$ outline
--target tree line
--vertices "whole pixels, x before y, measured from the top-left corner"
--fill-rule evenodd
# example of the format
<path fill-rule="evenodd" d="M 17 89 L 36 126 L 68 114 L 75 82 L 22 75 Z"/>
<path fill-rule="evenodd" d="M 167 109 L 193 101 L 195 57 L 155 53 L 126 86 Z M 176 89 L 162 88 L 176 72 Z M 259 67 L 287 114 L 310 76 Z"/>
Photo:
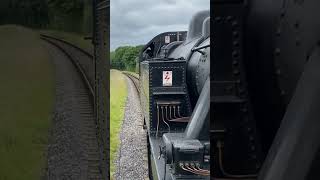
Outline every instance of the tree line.
<path fill-rule="evenodd" d="M 92 17 L 92 8 L 91 0 L 1 0 L 0 11 L 0 24 L 18 24 L 33 28 L 44 28 L 75 32 L 86 33 L 91 31 Z"/>
<path fill-rule="evenodd" d="M 114 52 L 113 50 L 110 54 L 111 64 L 111 68 L 115 69 L 124 70 L 128 71 L 137 72 L 137 67 L 136 69 L 138 57 L 140 52 L 143 47 L 143 45 L 139 45 L 137 46 L 124 46 L 118 47 Z"/>

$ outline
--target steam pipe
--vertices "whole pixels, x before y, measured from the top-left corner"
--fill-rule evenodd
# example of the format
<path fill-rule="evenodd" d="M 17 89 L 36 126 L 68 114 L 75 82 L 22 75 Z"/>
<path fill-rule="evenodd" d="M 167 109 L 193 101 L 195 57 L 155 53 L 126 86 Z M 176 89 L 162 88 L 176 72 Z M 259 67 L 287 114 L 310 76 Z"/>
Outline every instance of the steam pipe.
<path fill-rule="evenodd" d="M 209 115 L 210 107 L 210 78 L 208 77 L 201 91 L 200 95 L 193 112 L 191 116 L 190 120 L 185 131 L 185 138 L 188 139 L 198 139 L 202 130 L 207 123 L 205 122 L 209 120 L 207 117 Z"/>

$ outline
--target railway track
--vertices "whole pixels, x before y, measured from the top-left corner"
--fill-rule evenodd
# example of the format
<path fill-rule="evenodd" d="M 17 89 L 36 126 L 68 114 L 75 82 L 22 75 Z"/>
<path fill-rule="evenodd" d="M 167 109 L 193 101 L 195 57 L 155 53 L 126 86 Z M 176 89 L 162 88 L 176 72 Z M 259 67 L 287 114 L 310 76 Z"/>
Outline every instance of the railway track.
<path fill-rule="evenodd" d="M 61 39 L 60 39 L 46 35 L 41 34 L 41 39 L 42 39 L 52 44 L 65 53 L 72 62 L 74 64 L 81 75 L 83 79 L 87 85 L 87 87 L 90 91 L 91 96 L 94 98 L 94 58 L 92 54 L 80 48 L 79 47 Z"/>
<path fill-rule="evenodd" d="M 84 50 L 68 42 L 52 37 L 44 35 L 41 35 L 41 39 L 50 44 L 49 49 L 53 47 L 57 48 L 70 62 L 63 61 L 61 57 L 57 58 L 56 62 L 56 75 L 57 79 L 56 88 L 57 93 L 60 98 L 56 98 L 58 109 L 65 109 L 54 112 L 60 116 L 67 116 L 64 118 L 60 118 L 66 122 L 68 128 L 63 131 L 72 131 L 73 134 L 62 132 L 58 129 L 53 134 L 55 140 L 58 141 L 55 145 L 60 146 L 67 151 L 75 154 L 72 161 L 70 160 L 63 164 L 67 168 L 73 165 L 73 168 L 68 170 L 73 172 L 79 169 L 79 172 L 70 175 L 69 172 L 56 171 L 57 167 L 52 166 L 52 170 L 50 170 L 50 157 L 48 157 L 49 161 L 48 170 L 48 177 L 54 179 L 57 177 L 62 178 L 66 176 L 73 177 L 77 179 L 103 179 L 104 170 L 103 165 L 104 161 L 101 152 L 102 145 L 98 141 L 99 127 L 95 117 L 94 102 L 95 95 L 94 90 L 94 64 L 93 56 Z M 48 156 L 57 156 L 58 156 L 57 152 L 49 150 Z M 64 143 L 65 139 L 72 139 L 72 142 Z M 61 142 L 58 140 L 60 137 L 62 133 L 64 137 Z M 69 69 L 62 71 L 61 69 L 65 68 L 69 66 Z M 68 79 L 68 76 L 73 77 Z"/>
<path fill-rule="evenodd" d="M 127 72 L 123 72 L 123 74 L 129 78 L 133 83 L 138 93 L 138 96 L 140 96 L 139 80 L 139 78 L 134 75 L 132 75 L 132 74 Z"/>
<path fill-rule="evenodd" d="M 140 118 L 135 120 L 136 121 L 141 121 L 141 123 L 140 122 L 137 124 L 141 124 L 135 128 L 139 128 L 143 129 L 143 133 L 138 137 L 141 141 L 140 147 L 142 154 L 143 155 L 139 158 L 142 158 L 143 163 L 142 167 L 148 171 L 149 164 L 148 153 L 148 137 L 146 129 L 146 125 L 145 122 L 141 116 Z M 135 89 L 136 89 L 139 101 L 139 106 L 141 106 L 140 96 L 140 92 L 139 77 L 136 76 L 128 72 L 122 72 L 123 74 L 131 80 L 133 84 Z M 144 177 L 143 178 L 143 179 L 148 180 L 149 178 L 149 172 L 146 172 Z M 138 113 L 136 112 L 129 112 L 132 113 Z M 139 108 L 140 110 L 141 112 L 141 108 Z M 138 115 L 137 117 L 139 117 Z"/>

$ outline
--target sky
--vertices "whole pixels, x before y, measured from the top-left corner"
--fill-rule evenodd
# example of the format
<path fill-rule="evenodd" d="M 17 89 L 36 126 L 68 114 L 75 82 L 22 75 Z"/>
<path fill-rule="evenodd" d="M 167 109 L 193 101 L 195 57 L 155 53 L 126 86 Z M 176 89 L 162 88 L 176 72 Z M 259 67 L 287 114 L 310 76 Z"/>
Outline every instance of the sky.
<path fill-rule="evenodd" d="M 187 30 L 190 20 L 195 13 L 202 10 L 210 10 L 210 0 L 111 0 L 111 27 L 111 50 L 115 50 L 118 46 L 133 45 L 133 46 L 138 45 L 145 44 L 155 36 L 163 32 L 170 31 L 182 31 Z"/>

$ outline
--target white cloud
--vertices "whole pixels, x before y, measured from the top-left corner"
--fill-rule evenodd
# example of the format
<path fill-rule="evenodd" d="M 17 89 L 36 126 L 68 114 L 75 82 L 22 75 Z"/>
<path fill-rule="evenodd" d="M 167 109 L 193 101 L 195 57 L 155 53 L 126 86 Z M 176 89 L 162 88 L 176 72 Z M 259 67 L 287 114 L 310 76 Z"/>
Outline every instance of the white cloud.
<path fill-rule="evenodd" d="M 160 33 L 168 31 L 174 31 L 187 30 L 189 21 L 196 12 L 203 10 L 209 10 L 210 6 L 210 0 L 111 0 L 111 48 L 113 50 L 120 46 L 127 45 L 136 45 L 145 44 L 155 36 Z"/>

